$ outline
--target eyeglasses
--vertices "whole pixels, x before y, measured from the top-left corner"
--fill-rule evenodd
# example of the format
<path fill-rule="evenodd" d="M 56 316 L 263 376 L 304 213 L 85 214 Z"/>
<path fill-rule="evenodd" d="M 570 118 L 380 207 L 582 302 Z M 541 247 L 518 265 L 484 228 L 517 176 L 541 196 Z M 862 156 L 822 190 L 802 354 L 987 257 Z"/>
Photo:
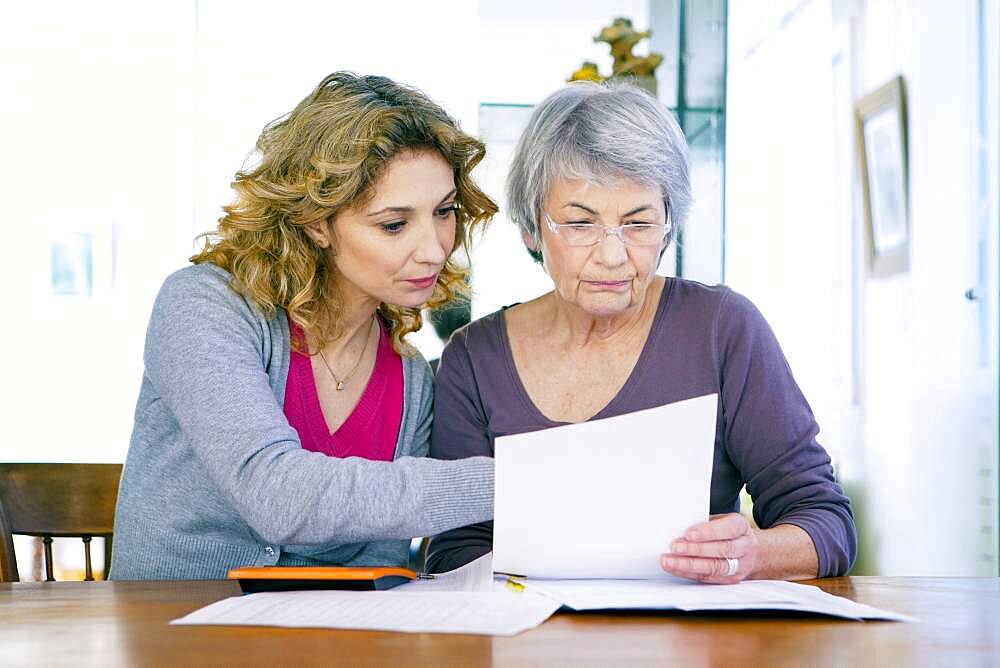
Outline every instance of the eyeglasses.
<path fill-rule="evenodd" d="M 552 232 L 557 235 L 569 246 L 585 247 L 599 244 L 607 235 L 616 236 L 625 246 L 655 246 L 662 243 L 670 227 L 669 222 L 665 224 L 643 223 L 628 223 L 618 226 L 607 226 L 602 224 L 581 222 L 561 223 L 555 223 L 547 213 L 543 212 L 547 225 Z"/>

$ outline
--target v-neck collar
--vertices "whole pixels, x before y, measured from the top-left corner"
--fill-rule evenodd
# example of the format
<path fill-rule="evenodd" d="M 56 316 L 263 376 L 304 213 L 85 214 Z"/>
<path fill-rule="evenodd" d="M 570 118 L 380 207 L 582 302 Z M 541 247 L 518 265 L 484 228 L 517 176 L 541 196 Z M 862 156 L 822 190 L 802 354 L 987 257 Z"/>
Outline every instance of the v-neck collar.
<path fill-rule="evenodd" d="M 376 360 L 364 390 L 356 405 L 346 419 L 335 431 L 331 432 L 320 403 L 311 361 L 302 367 L 305 384 L 305 391 L 300 397 L 306 418 L 311 439 L 317 445 L 322 444 L 324 451 L 336 453 L 342 449 L 338 444 L 349 443 L 359 436 L 365 434 L 376 416 L 387 387 L 387 374 L 378 372 L 386 366 L 388 351 L 385 339 L 387 334 L 379 321 L 379 341 L 377 345 Z"/>
<path fill-rule="evenodd" d="M 583 422 L 592 421 L 619 414 L 615 412 L 617 406 L 627 401 L 635 385 L 634 381 L 645 365 L 645 360 L 650 354 L 655 341 L 660 340 L 659 331 L 663 325 L 668 302 L 675 283 L 670 277 L 664 277 L 664 283 L 652 324 L 642 350 L 625 382 L 616 394 L 604 407 Z M 499 313 L 499 334 L 502 356 L 514 393 L 539 423 L 549 427 L 570 424 L 570 422 L 552 420 L 541 411 L 530 397 L 517 370 L 510 342 L 505 313 Z"/>

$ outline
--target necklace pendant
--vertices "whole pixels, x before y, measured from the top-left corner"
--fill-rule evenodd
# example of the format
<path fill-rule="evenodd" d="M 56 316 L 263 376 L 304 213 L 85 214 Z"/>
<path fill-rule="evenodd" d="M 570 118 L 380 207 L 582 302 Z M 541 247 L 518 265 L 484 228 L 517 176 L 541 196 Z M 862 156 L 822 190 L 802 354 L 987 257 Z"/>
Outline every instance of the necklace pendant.
<path fill-rule="evenodd" d="M 344 381 L 338 381 L 336 388 L 337 391 L 342 391 L 344 388 Z"/>

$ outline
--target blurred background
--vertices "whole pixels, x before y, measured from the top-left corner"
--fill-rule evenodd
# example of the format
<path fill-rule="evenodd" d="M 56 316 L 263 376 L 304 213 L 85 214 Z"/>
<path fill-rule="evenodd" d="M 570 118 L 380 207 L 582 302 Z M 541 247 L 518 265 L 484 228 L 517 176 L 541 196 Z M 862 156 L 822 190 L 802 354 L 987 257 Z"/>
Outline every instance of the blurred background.
<path fill-rule="evenodd" d="M 664 257 L 660 272 L 730 286 L 751 298 L 769 320 L 822 427 L 821 438 L 855 504 L 862 544 L 855 575 L 997 575 L 998 566 L 998 288 L 1000 0 L 785 0 L 730 2 L 723 0 L 489 0 L 340 2 L 233 0 L 37 0 L 0 7 L 0 127 L 5 128 L 0 173 L 6 254 L 0 266 L 4 303 L 1 461 L 122 462 L 126 453 L 141 375 L 144 330 L 155 293 L 166 275 L 187 263 L 197 234 L 214 228 L 235 171 L 248 161 L 262 125 L 291 109 L 327 72 L 344 69 L 382 74 L 423 89 L 489 145 L 478 179 L 501 205 L 501 214 L 473 249 L 473 318 L 542 293 L 549 283 L 503 215 L 502 185 L 514 143 L 533 106 L 588 60 L 610 75 L 609 47 L 593 38 L 618 16 L 653 34 L 635 47 L 635 55 L 662 54 L 655 76 L 657 95 L 677 116 L 690 143 L 696 204 L 679 246 Z M 901 94 L 880 121 L 897 119 L 903 136 L 887 159 L 860 149 L 867 100 L 887 83 Z M 867 183 L 896 201 L 895 263 L 886 269 L 865 195 Z M 440 354 L 441 338 L 429 324 L 412 338 L 430 360 Z M 58 578 L 79 567 L 70 556 Z M 896 174 L 903 190 L 884 186 Z M 27 537 L 18 552 L 37 549 Z"/>

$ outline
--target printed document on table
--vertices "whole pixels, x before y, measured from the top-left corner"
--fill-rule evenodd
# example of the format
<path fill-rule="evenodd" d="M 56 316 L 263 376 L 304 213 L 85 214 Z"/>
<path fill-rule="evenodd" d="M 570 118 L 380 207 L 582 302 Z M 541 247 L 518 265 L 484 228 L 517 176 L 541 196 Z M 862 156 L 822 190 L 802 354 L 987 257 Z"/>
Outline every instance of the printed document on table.
<path fill-rule="evenodd" d="M 264 592 L 224 599 L 171 622 L 175 625 L 239 625 L 396 631 L 416 633 L 451 633 L 497 635 L 512 635 L 539 626 L 562 604 L 546 596 L 525 592 L 500 591 L 482 592 L 455 592 L 339 591 Z"/>
<path fill-rule="evenodd" d="M 671 540 L 682 535 L 691 525 L 708 520 L 718 395 L 712 394 L 614 417 L 496 438 L 495 445 L 495 504 L 493 570 L 532 577 L 569 578 L 663 578 L 659 556 L 667 551 Z"/>
<path fill-rule="evenodd" d="M 177 625 L 241 625 L 397 631 L 419 633 L 454 633 L 510 636 L 538 626 L 563 604 L 547 596 L 525 591 L 513 591 L 501 583 L 495 583 L 490 565 L 491 555 L 487 555 L 454 571 L 425 580 L 417 580 L 386 591 L 307 591 L 259 593 L 225 599 L 200 609 L 171 623 Z"/>
<path fill-rule="evenodd" d="M 870 619 L 901 621 L 916 621 L 914 618 L 854 602 L 845 598 L 829 594 L 814 586 L 774 580 L 746 581 L 731 585 L 708 585 L 676 578 L 656 580 L 527 580 L 519 582 L 528 591 L 546 595 L 575 610 L 635 609 L 672 609 L 688 611 L 724 610 L 735 611 L 758 610 L 778 610 L 802 613 L 816 613 L 857 620 Z"/>

